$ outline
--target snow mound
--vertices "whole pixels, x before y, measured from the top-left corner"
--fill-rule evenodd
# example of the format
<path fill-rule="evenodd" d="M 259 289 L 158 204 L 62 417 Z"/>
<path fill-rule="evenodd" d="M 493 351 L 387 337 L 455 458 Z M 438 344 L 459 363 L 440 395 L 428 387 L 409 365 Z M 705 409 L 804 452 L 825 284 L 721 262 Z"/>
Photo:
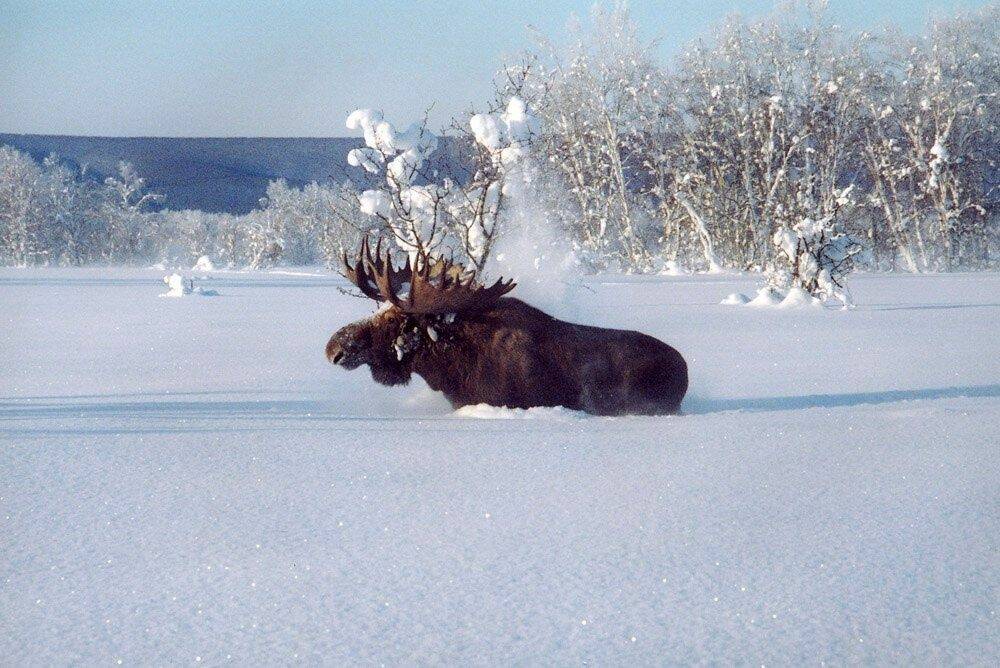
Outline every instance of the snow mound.
<path fill-rule="evenodd" d="M 719 303 L 729 305 L 745 305 L 755 307 L 791 309 L 789 308 L 818 307 L 822 306 L 821 300 L 799 287 L 794 287 L 784 292 L 768 285 L 759 289 L 758 293 L 752 300 L 742 293 L 732 293 Z"/>
<path fill-rule="evenodd" d="M 808 306 L 815 307 L 821 306 L 821 301 L 817 298 L 811 295 L 805 290 L 799 287 L 793 287 L 788 292 L 779 305 L 779 308 L 796 308 Z"/>
<path fill-rule="evenodd" d="M 164 283 L 168 285 L 168 291 L 159 295 L 160 297 L 177 298 L 192 295 L 204 296 L 206 297 L 217 296 L 220 294 L 215 290 L 209 289 L 205 289 L 199 286 L 195 286 L 193 278 L 186 280 L 179 274 L 175 273 L 163 278 Z"/>
<path fill-rule="evenodd" d="M 201 255 L 198 259 L 192 268 L 193 271 L 214 271 L 215 269 L 214 265 L 211 260 L 207 255 Z"/>
<path fill-rule="evenodd" d="M 734 293 L 736 292 L 730 294 L 719 303 L 722 305 L 744 305 L 751 301 L 744 293 Z"/>
<path fill-rule="evenodd" d="M 492 406 L 484 403 L 475 405 L 465 406 L 458 409 L 454 412 L 455 417 L 482 419 L 539 419 L 564 421 L 584 419 L 590 417 L 585 413 L 559 406 L 555 407 L 535 407 L 527 409 L 500 407 Z"/>
<path fill-rule="evenodd" d="M 783 295 L 777 290 L 769 286 L 766 286 L 761 288 L 753 299 L 746 303 L 747 306 L 760 307 L 773 307 L 779 305 L 783 299 Z"/>

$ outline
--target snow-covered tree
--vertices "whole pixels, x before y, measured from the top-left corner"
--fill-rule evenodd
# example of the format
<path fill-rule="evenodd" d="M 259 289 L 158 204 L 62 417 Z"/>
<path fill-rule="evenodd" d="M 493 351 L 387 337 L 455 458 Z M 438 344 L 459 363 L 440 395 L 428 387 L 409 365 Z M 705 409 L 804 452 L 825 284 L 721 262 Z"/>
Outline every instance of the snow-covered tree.
<path fill-rule="evenodd" d="M 106 259 L 110 262 L 131 262 L 144 256 L 146 242 L 156 235 L 155 220 L 144 215 L 149 206 L 163 199 L 160 194 L 146 191 L 145 178 L 140 177 L 131 163 L 121 161 L 118 166 L 118 175 L 104 179 L 109 195 L 105 203 L 104 211 L 107 238 Z"/>
<path fill-rule="evenodd" d="M 835 221 L 835 214 L 819 220 L 807 218 L 789 228 L 784 227 L 775 232 L 772 241 L 778 252 L 768 271 L 769 284 L 775 289 L 784 290 L 796 288 L 822 300 L 839 299 L 845 307 L 852 303 L 846 284 L 847 275 L 853 270 L 855 257 L 863 251 L 863 246 L 857 238 L 844 230 L 843 225 Z"/>
<path fill-rule="evenodd" d="M 921 271 L 967 266 L 987 266 L 991 245 L 990 229 L 996 226 L 998 197 L 996 160 L 1000 147 L 997 137 L 1000 54 L 1000 7 L 989 6 L 979 11 L 933 24 L 927 37 L 909 39 L 897 38 L 884 46 L 885 55 L 868 68 L 870 85 L 865 88 L 864 108 L 867 114 L 860 150 L 872 183 L 869 198 L 883 232 L 872 243 L 877 253 L 888 243 L 906 270 Z"/>
<path fill-rule="evenodd" d="M 42 173 L 37 164 L 28 156 L 14 149 L 5 146 L 0 148 L 0 248 L 6 263 L 22 266 L 34 263 L 47 254 L 41 239 L 42 208 L 41 187 Z"/>
<path fill-rule="evenodd" d="M 171 237 L 175 240 L 177 248 L 174 252 L 167 251 L 166 256 L 181 255 L 177 259 L 186 266 L 193 263 L 202 256 L 207 256 L 214 262 L 220 260 L 221 253 L 218 247 L 218 241 L 221 235 L 221 224 L 224 216 L 204 212 L 199 210 L 183 210 L 164 214 L 162 228 L 170 230 Z"/>
<path fill-rule="evenodd" d="M 261 198 L 261 208 L 253 211 L 242 217 L 241 225 L 243 237 L 242 252 L 242 265 L 251 269 L 258 269 L 271 267 L 277 264 L 281 258 L 284 251 L 284 221 L 279 212 L 269 208 L 267 198 Z"/>
<path fill-rule="evenodd" d="M 590 25 L 572 24 L 572 44 L 566 52 L 548 45 L 534 76 L 545 80 L 535 85 L 544 90 L 537 104 L 544 129 L 545 151 L 552 166 L 566 183 L 577 211 L 575 233 L 589 255 L 606 257 L 612 264 L 639 269 L 647 267 L 652 257 L 646 242 L 654 220 L 643 207 L 635 188 L 642 170 L 642 155 L 638 147 L 649 135 L 658 110 L 659 76 L 650 52 L 652 45 L 642 43 L 625 5 L 617 5 L 609 11 L 596 5 L 591 14 Z"/>
<path fill-rule="evenodd" d="M 472 166 L 462 183 L 422 169 L 438 146 L 438 138 L 427 129 L 426 123 L 411 125 L 405 132 L 399 132 L 377 112 L 367 109 L 356 110 L 347 119 L 347 128 L 362 130 L 366 146 L 350 150 L 348 163 L 384 180 L 384 185 L 366 189 L 358 195 L 360 212 L 379 221 L 381 227 L 392 235 L 400 249 L 415 259 L 424 259 L 445 248 L 456 251 L 478 270 L 483 268 L 498 234 L 503 214 L 508 175 L 523 161 L 538 130 L 538 123 L 521 99 L 513 95 L 502 112 L 474 114 L 469 120 L 468 127 L 474 153 L 469 160 Z"/>
<path fill-rule="evenodd" d="M 79 173 L 61 163 L 57 156 L 51 154 L 43 162 L 44 214 L 47 231 L 45 237 L 48 250 L 48 261 L 66 265 L 79 265 L 94 261 L 100 257 L 100 236 L 104 228 L 101 210 L 105 193 L 87 178 L 86 171 Z"/>
<path fill-rule="evenodd" d="M 353 168 L 350 183 L 293 187 L 280 180 L 270 184 L 258 208 L 242 216 L 150 211 L 156 197 L 128 164 L 103 184 L 52 157 L 40 164 L 13 149 L 0 149 L 0 261 L 12 264 L 161 261 L 193 262 L 202 255 L 229 266 L 336 263 L 340 252 L 375 227 L 394 238 L 399 249 L 415 256 L 448 251 L 482 270 L 508 225 L 539 221 L 571 240 L 575 256 L 592 269 L 617 268 L 627 271 L 747 269 L 810 276 L 802 290 L 834 296 L 836 290 L 822 288 L 801 252 L 785 253 L 787 236 L 794 233 L 818 265 L 840 252 L 814 251 L 851 240 L 848 262 L 830 273 L 834 285 L 851 265 L 924 271 L 996 267 L 1000 250 L 1000 7 L 993 5 L 931 24 L 925 36 L 848 34 L 825 18 L 822 0 L 790 3 L 780 14 L 751 21 L 732 19 L 666 66 L 658 62 L 624 5 L 595 9 L 587 22 L 572 24 L 567 47 L 557 37 L 500 71 L 492 101 L 456 120 L 440 138 L 420 122 L 400 131 L 374 110 L 358 110 L 347 121 L 365 140 L 346 157 Z"/>
<path fill-rule="evenodd" d="M 346 122 L 347 129 L 362 130 L 366 146 L 350 150 L 347 157 L 349 165 L 362 168 L 369 174 L 384 178 L 384 185 L 365 190 L 358 196 L 361 212 L 379 220 L 387 231 L 391 233 L 400 248 L 414 258 L 426 258 L 442 243 L 445 232 L 443 217 L 446 213 L 445 199 L 450 195 L 450 183 L 430 184 L 420 170 L 438 145 L 438 139 L 427 127 L 426 122 L 412 124 L 403 132 L 383 118 L 381 113 L 370 109 L 359 109 L 349 115 Z"/>
<path fill-rule="evenodd" d="M 224 214 L 220 214 L 217 218 L 217 234 L 214 245 L 218 254 L 218 264 L 232 268 L 243 266 L 242 261 L 242 250 L 246 235 L 243 218 Z M 197 251 L 199 255 L 208 253 L 208 249 Z"/>

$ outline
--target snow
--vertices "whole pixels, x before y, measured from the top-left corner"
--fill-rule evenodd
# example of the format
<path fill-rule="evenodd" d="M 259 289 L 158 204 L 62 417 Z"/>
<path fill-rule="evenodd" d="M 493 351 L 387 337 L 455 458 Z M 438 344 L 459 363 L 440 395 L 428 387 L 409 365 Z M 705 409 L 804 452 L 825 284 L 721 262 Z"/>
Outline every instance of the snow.
<path fill-rule="evenodd" d="M 537 419 L 566 420 L 583 419 L 591 417 L 584 413 L 560 407 L 537 407 L 526 409 L 522 409 L 492 406 L 487 404 L 477 404 L 479 405 L 461 407 L 455 411 L 456 417 L 484 419 Z"/>
<path fill-rule="evenodd" d="M 159 295 L 162 297 L 168 297 L 175 298 L 182 297 L 190 292 L 189 286 L 184 282 L 184 278 L 176 272 L 167 276 L 163 277 L 163 281 L 168 287 L 168 291 Z"/>
<path fill-rule="evenodd" d="M 491 151 L 499 151 L 505 139 L 498 119 L 494 116 L 490 114 L 475 114 L 470 119 L 470 126 L 476 141 Z"/>
<path fill-rule="evenodd" d="M 778 306 L 782 303 L 784 296 L 776 289 L 770 286 L 765 286 L 758 289 L 756 296 L 745 304 L 752 307 L 771 307 Z"/>
<path fill-rule="evenodd" d="M 351 113 L 346 120 L 345 124 L 348 129 L 355 130 L 363 129 L 373 127 L 383 119 L 382 113 L 371 109 L 358 109 Z"/>
<path fill-rule="evenodd" d="M 666 276 L 680 276 L 689 273 L 682 265 L 675 261 L 671 260 L 667 260 L 663 264 L 660 274 Z"/>
<path fill-rule="evenodd" d="M 426 158 L 436 150 L 439 142 L 437 137 L 417 123 L 411 124 L 406 131 L 400 132 L 388 121 L 383 120 L 381 113 L 368 109 L 358 109 L 351 113 L 346 120 L 346 126 L 353 130 L 363 130 L 366 147 L 353 149 L 347 153 L 348 164 L 357 167 L 362 167 L 368 172 L 374 174 L 380 172 L 380 165 L 389 159 L 386 168 L 392 187 L 406 187 Z"/>
<path fill-rule="evenodd" d="M 159 295 L 161 297 L 178 298 L 190 295 L 205 296 L 218 296 L 218 291 L 209 289 L 194 285 L 194 279 L 186 279 L 180 274 L 174 273 L 163 277 L 163 281 L 168 287 L 168 291 Z"/>
<path fill-rule="evenodd" d="M 733 292 L 728 295 L 719 303 L 723 305 L 742 305 L 747 304 L 751 299 L 742 293 Z"/>
<path fill-rule="evenodd" d="M 391 212 L 391 202 L 388 194 L 385 191 L 369 189 L 362 192 L 358 197 L 360 205 L 360 209 L 365 215 L 388 217 Z"/>
<path fill-rule="evenodd" d="M 584 279 L 568 307 L 584 323 L 640 329 L 677 346 L 691 365 L 691 391 L 682 416 L 597 418 L 558 409 L 451 408 L 420 382 L 403 389 L 375 386 L 366 372 L 333 369 L 322 355 L 328 335 L 344 323 L 372 313 L 373 303 L 341 294 L 342 279 L 308 274 L 216 272 L 220 299 L 160 299 L 162 272 L 137 269 L 1 269 L 0 274 L 0 611 L 0 656 L 5 664 L 347 663 L 566 664 L 738 663 L 743 664 L 995 664 L 1000 654 L 997 616 L 1000 407 L 1000 274 L 852 276 L 857 308 L 749 309 L 718 305 L 724 294 L 754 292 L 761 276 L 607 276 Z"/>
<path fill-rule="evenodd" d="M 805 306 L 820 307 L 821 301 L 817 298 L 812 296 L 805 290 L 799 287 L 793 287 L 789 289 L 779 305 L 782 308 L 797 308 Z"/>
<path fill-rule="evenodd" d="M 538 118 L 528 112 L 526 104 L 516 96 L 510 96 L 505 111 L 497 115 L 491 114 L 476 114 L 471 117 L 469 123 L 475 140 L 494 155 L 497 160 L 506 165 L 512 165 L 520 161 L 527 153 L 533 138 L 539 134 L 540 122 Z"/>
<path fill-rule="evenodd" d="M 526 185 L 526 180 L 532 176 L 529 168 L 527 175 L 523 171 L 509 181 L 508 185 L 514 186 L 509 194 L 508 210 L 514 214 L 507 228 L 494 247 L 490 265 L 487 272 L 490 277 L 503 277 L 515 280 L 519 297 L 555 317 L 574 320 L 578 315 L 575 306 L 580 300 L 579 290 L 583 289 L 576 277 L 580 274 L 579 257 L 566 235 L 560 233 L 558 226 Z"/>
<path fill-rule="evenodd" d="M 215 270 L 214 265 L 209 256 L 205 255 L 201 255 L 191 269 L 194 271 L 205 272 L 211 272 Z"/>
<path fill-rule="evenodd" d="M 947 162 L 950 158 L 950 153 L 944 144 L 943 137 L 937 136 L 934 144 L 930 150 L 930 154 L 934 156 L 938 160 L 942 162 Z"/>
<path fill-rule="evenodd" d="M 933 157 L 928 164 L 931 170 L 928 181 L 930 186 L 934 188 L 938 187 L 938 178 L 944 167 L 950 161 L 950 153 L 944 144 L 944 140 L 941 136 L 937 136 L 934 145 L 930 148 L 930 153 Z"/>
<path fill-rule="evenodd" d="M 777 289 L 771 286 L 765 286 L 758 289 L 756 296 L 752 299 L 741 293 L 735 292 L 728 295 L 718 303 L 729 306 L 740 306 L 744 305 L 759 308 L 797 309 L 804 307 L 822 308 L 822 300 L 811 295 L 805 290 L 799 287 L 793 287 L 785 291 Z"/>
<path fill-rule="evenodd" d="M 369 173 L 377 173 L 380 171 L 379 164 L 384 161 L 384 157 L 382 153 L 374 149 L 366 147 L 351 149 L 347 155 L 347 161 L 349 165 L 363 168 Z"/>

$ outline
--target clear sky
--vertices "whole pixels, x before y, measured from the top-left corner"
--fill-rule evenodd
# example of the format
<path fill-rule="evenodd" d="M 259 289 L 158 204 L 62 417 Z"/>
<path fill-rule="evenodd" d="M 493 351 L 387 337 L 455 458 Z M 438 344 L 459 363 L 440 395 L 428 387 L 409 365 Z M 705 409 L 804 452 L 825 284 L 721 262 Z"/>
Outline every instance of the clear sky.
<path fill-rule="evenodd" d="M 195 2 L 0 0 L 0 132 L 135 136 L 345 136 L 344 117 L 360 105 L 382 108 L 390 119 L 407 124 L 433 103 L 432 122 L 436 125 L 489 96 L 491 78 L 505 57 L 514 56 L 532 43 L 528 25 L 557 40 L 571 15 L 586 16 L 593 0 L 432 1 L 296 0 L 273 2 L 206 0 Z M 645 39 L 660 39 L 659 50 L 665 60 L 733 12 L 753 17 L 772 11 L 774 0 L 633 0 L 629 5 Z M 918 32 L 928 18 L 986 4 L 985 0 L 830 0 L 830 19 L 852 29 L 873 28 L 892 22 L 909 32 Z"/>

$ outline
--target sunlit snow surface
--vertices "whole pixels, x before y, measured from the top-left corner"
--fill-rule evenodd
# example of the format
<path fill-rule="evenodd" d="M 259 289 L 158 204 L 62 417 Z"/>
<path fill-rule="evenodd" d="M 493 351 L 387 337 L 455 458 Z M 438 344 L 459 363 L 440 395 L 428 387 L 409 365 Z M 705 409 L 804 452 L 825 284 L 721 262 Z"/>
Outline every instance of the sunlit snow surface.
<path fill-rule="evenodd" d="M 1000 657 L 1000 538 L 1000 275 L 860 276 L 853 281 L 856 310 L 732 308 L 718 303 L 731 292 L 755 293 L 754 277 L 589 278 L 559 310 L 587 323 L 641 329 L 676 346 L 689 361 L 693 384 L 682 417 L 595 418 L 560 409 L 513 411 L 476 406 L 456 412 L 419 382 L 408 388 L 377 388 L 366 371 L 335 370 L 323 357 L 324 342 L 338 326 L 373 311 L 371 304 L 338 292 L 341 281 L 312 272 L 255 274 L 217 272 L 199 284 L 220 292 L 215 299 L 160 299 L 163 271 L 4 269 L 0 282 L 0 664 L 269 664 L 295 662 L 417 664 L 656 664 L 682 662 L 996 664 Z"/>

